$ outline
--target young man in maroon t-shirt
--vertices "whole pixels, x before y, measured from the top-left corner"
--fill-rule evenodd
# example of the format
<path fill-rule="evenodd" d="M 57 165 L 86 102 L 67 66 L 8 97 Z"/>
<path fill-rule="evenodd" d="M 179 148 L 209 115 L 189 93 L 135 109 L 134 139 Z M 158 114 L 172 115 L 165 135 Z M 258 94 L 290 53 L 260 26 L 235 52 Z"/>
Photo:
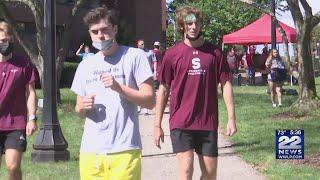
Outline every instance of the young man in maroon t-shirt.
<path fill-rule="evenodd" d="M 228 120 L 226 134 L 231 136 L 237 132 L 236 128 L 231 79 L 232 77 L 227 62 L 220 49 L 213 45 L 204 41 L 200 34 L 203 17 L 201 11 L 195 8 L 187 6 L 177 10 L 177 19 L 179 31 L 184 37 L 183 41 L 174 46 L 167 51 L 163 59 L 159 77 L 160 85 L 157 97 L 156 108 L 156 114 L 154 128 L 154 137 L 155 145 L 160 148 L 160 138 L 163 142 L 164 134 L 161 125 L 164 110 L 170 93 L 170 117 L 169 121 L 170 127 L 170 134 L 174 153 L 177 153 L 177 157 L 179 164 L 179 179 L 192 179 L 194 155 L 194 151 L 198 154 L 200 166 L 202 172 L 201 179 L 216 179 L 217 159 L 218 104 L 218 96 L 217 87 L 220 82 L 223 92 L 223 98 L 225 102 L 228 114 Z"/>
<path fill-rule="evenodd" d="M 20 166 L 21 162 L 22 154 L 26 149 L 27 144 L 26 139 L 26 135 L 30 136 L 37 129 L 36 118 L 36 101 L 35 82 L 38 78 L 37 72 L 31 65 L 27 59 L 13 54 L 13 35 L 11 26 L 5 22 L 0 22 L 0 164 L 1 162 L 1 157 L 4 152 L 5 156 L 5 160 L 8 172 L 8 179 L 17 180 L 21 180 L 22 178 Z"/>

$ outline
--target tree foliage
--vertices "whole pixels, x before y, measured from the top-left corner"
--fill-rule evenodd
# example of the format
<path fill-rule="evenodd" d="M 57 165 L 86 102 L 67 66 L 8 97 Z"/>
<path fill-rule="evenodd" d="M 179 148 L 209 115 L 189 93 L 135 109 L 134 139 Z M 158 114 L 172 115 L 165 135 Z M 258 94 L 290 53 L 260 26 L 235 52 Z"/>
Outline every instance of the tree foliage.
<path fill-rule="evenodd" d="M 182 6 L 188 5 L 196 7 L 200 9 L 204 12 L 204 17 L 203 30 L 204 38 L 207 40 L 217 44 L 221 44 L 222 36 L 226 34 L 230 33 L 241 28 L 245 25 L 251 22 L 261 16 L 261 12 L 253 8 L 249 8 L 245 5 L 237 1 L 229 0 L 204 0 L 200 1 L 182 0 L 174 0 L 169 6 L 172 13 L 172 17 L 175 17 L 174 11 L 178 8 Z M 173 33 L 169 32 L 173 29 L 169 29 L 168 35 Z"/>
<path fill-rule="evenodd" d="M 312 44 L 313 42 L 312 47 L 315 47 L 316 44 L 314 43 L 320 42 L 320 25 L 316 26 L 313 30 L 312 35 L 313 40 L 312 38 Z"/>

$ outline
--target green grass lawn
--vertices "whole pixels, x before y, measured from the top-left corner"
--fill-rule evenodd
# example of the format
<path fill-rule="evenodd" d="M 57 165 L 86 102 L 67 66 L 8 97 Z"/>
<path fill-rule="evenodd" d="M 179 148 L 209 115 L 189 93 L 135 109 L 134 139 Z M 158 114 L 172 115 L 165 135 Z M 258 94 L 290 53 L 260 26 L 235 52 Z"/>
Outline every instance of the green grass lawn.
<path fill-rule="evenodd" d="M 255 166 L 270 179 L 320 179 L 320 168 L 316 168 L 302 165 L 292 165 L 292 163 L 286 163 L 282 160 L 275 160 L 275 129 L 304 129 L 305 135 L 305 155 L 312 155 L 320 152 L 320 110 L 313 112 L 307 117 L 297 119 L 291 118 L 287 119 L 275 118 L 275 115 L 281 112 L 288 110 L 288 106 L 297 99 L 297 96 L 283 96 L 284 108 L 273 108 L 270 101 L 269 97 L 266 93 L 266 87 L 253 87 L 243 86 L 234 88 L 235 96 L 235 102 L 238 132 L 232 139 L 236 149 L 236 152 L 247 162 Z M 226 113 L 223 101 L 220 101 L 220 124 L 225 130 L 226 120 Z M 317 85 L 318 95 L 320 95 L 320 78 L 317 78 Z M 285 88 L 290 88 L 289 86 L 285 86 Z"/>
<path fill-rule="evenodd" d="M 287 110 L 288 106 L 296 100 L 297 96 L 284 96 L 283 99 L 284 108 L 272 108 L 269 98 L 265 91 L 267 87 L 259 86 L 255 87 L 250 86 L 234 87 L 238 132 L 232 139 L 238 154 L 247 162 L 255 166 L 270 179 L 319 179 L 320 175 L 320 169 L 301 165 L 292 165 L 280 160 L 275 160 L 275 129 L 305 129 L 305 155 L 311 155 L 320 152 L 320 140 L 319 136 L 320 128 L 320 111 L 313 112 L 308 118 L 296 119 L 275 119 L 274 116 L 279 113 Z M 31 158 L 32 144 L 35 136 L 28 138 L 28 148 L 23 157 L 22 167 L 24 180 L 49 180 L 53 179 L 70 180 L 79 180 L 78 159 L 82 131 L 83 121 L 74 114 L 75 95 L 67 89 L 61 90 L 63 104 L 58 110 L 58 114 L 63 133 L 69 144 L 68 150 L 70 151 L 70 161 L 57 163 L 35 163 L 31 162 Z M 226 116 L 225 107 L 220 97 L 220 124 L 225 130 Z M 7 179 L 3 161 L 0 171 L 0 179 Z M 320 78 L 317 79 L 318 94 L 320 90 Z"/>

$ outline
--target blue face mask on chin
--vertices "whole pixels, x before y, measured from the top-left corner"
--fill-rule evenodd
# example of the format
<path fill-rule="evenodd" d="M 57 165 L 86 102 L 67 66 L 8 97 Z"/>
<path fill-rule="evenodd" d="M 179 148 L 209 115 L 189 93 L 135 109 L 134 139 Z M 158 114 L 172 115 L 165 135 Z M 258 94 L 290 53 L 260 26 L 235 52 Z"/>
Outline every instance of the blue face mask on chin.
<path fill-rule="evenodd" d="M 0 54 L 4 55 L 2 56 L 7 56 L 11 53 L 13 52 L 13 43 L 9 42 L 2 42 L 4 43 L 0 43 Z"/>
<path fill-rule="evenodd" d="M 92 46 L 101 51 L 105 51 L 108 50 L 112 47 L 114 40 L 115 39 L 108 39 L 110 40 L 105 40 L 100 42 L 94 41 L 92 42 Z"/>

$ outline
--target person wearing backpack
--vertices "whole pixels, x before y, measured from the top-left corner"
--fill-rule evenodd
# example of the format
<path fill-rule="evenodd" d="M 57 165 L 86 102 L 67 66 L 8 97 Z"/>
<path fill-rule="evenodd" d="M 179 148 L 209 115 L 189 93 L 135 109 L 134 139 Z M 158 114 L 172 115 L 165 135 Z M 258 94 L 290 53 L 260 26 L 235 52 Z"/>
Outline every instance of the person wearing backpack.
<path fill-rule="evenodd" d="M 270 91 L 271 100 L 272 104 L 273 107 L 277 107 L 277 105 L 275 101 L 275 94 L 277 94 L 278 104 L 279 107 L 283 106 L 282 105 L 282 101 L 281 86 L 282 82 L 286 79 L 286 71 L 284 63 L 279 54 L 277 49 L 272 49 L 267 59 L 265 64 L 268 69 L 269 69 L 268 78 L 267 78 Z"/>

